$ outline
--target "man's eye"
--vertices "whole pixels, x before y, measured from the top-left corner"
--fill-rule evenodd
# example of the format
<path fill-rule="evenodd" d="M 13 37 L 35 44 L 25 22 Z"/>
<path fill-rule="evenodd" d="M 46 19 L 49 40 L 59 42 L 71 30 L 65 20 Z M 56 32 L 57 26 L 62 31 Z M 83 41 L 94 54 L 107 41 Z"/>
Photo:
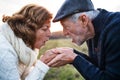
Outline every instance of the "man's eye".
<path fill-rule="evenodd" d="M 69 29 L 69 27 L 66 27 L 66 29 Z"/>

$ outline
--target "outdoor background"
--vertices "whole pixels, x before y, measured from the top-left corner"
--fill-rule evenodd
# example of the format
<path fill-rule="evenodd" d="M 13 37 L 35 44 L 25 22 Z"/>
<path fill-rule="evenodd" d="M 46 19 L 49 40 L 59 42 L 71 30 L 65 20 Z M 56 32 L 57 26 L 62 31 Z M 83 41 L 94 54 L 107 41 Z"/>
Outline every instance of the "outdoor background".
<path fill-rule="evenodd" d="M 0 23 L 2 22 L 1 17 L 2 19 L 3 14 L 6 15 L 11 15 L 15 12 L 22 8 L 24 5 L 33 3 L 36 4 L 40 5 L 46 8 L 53 13 L 53 15 L 54 17 L 56 13 L 61 5 L 65 0 L 0 0 Z M 120 4 L 119 0 L 92 0 L 94 5 L 95 9 L 98 8 L 102 8 L 106 9 L 110 11 L 120 11 Z M 62 30 L 62 28 L 59 23 L 59 22 L 57 23 L 52 24 L 51 30 L 52 32 Z"/>
<path fill-rule="evenodd" d="M 27 4 L 33 3 L 36 4 L 40 5 L 46 8 L 52 13 L 53 13 L 53 18 L 61 5 L 65 0 L 0 0 L 0 25 L 2 25 L 2 15 L 12 15 L 12 14 L 20 9 Z M 64 37 L 62 33 L 62 28 L 60 24 L 59 25 L 59 21 L 58 23 L 52 23 L 51 28 L 50 27 L 52 34 L 52 35 L 50 39 L 46 44 L 47 45 L 43 46 L 40 50 L 40 53 L 38 57 L 39 59 L 40 55 L 41 55 L 47 50 L 52 48 L 61 47 L 71 47 L 76 49 L 87 54 L 87 48 L 85 42 L 82 46 L 78 46 L 72 43 L 71 44 L 71 39 L 67 38 Z M 84 80 L 84 79 L 77 71 L 73 66 L 68 64 L 69 65 L 62 66 L 64 67 L 55 68 L 51 68 L 45 77 L 44 80 Z M 103 8 L 108 10 L 111 11 L 120 11 L 120 5 L 119 0 L 92 0 L 96 10 L 98 8 Z"/>

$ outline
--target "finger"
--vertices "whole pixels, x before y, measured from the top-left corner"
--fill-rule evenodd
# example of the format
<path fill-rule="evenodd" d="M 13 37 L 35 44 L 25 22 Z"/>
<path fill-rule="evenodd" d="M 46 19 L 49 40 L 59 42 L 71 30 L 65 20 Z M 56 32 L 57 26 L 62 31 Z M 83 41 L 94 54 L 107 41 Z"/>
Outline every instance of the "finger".
<path fill-rule="evenodd" d="M 58 51 L 56 47 L 55 49 L 52 49 L 51 52 L 53 53 L 60 54 L 59 49 Z"/>
<path fill-rule="evenodd" d="M 40 57 L 40 60 L 43 56 L 42 54 Z"/>
<path fill-rule="evenodd" d="M 64 65 L 66 65 L 60 62 L 62 61 L 59 61 L 54 64 L 49 67 L 59 67 Z"/>
<path fill-rule="evenodd" d="M 40 60 L 42 60 L 45 64 L 49 63 L 52 59 L 56 57 L 59 53 L 56 49 L 50 49 L 52 50 L 47 50 L 44 55 L 41 56 Z"/>
<path fill-rule="evenodd" d="M 59 56 L 56 56 L 55 58 L 50 61 L 47 65 L 49 66 L 53 66 L 52 65 L 57 63 L 59 60 Z"/>
<path fill-rule="evenodd" d="M 47 56 L 44 61 L 46 64 L 50 62 L 52 59 L 56 57 L 56 55 L 50 55 L 52 56 Z"/>
<path fill-rule="evenodd" d="M 48 63 L 58 55 L 51 55 L 51 58 L 49 55 L 50 59 L 49 57 L 46 61 L 46 63 Z"/>

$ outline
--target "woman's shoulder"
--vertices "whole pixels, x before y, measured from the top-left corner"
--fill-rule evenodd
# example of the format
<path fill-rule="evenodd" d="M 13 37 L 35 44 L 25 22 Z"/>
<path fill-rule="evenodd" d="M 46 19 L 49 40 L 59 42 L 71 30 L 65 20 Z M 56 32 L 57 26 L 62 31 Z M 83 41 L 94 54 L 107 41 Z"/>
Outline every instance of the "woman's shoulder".
<path fill-rule="evenodd" d="M 16 59 L 17 61 L 17 56 L 15 51 L 11 45 L 1 33 L 0 36 L 0 63 L 2 59 L 3 62 L 3 59 L 7 59 L 5 58 L 10 59 Z"/>
<path fill-rule="evenodd" d="M 2 47 L 0 44 L 0 76 L 2 80 L 7 80 L 11 78 L 14 78 L 14 79 L 14 80 L 18 80 L 19 79 L 15 79 L 17 77 L 18 78 L 19 78 L 18 75 L 19 77 L 17 67 L 18 61 L 17 57 L 14 55 L 13 54 L 14 50 L 13 52 L 12 48 L 9 48 L 9 44 L 7 47 L 7 43 L 2 43 Z M 6 48 L 5 46 L 6 44 Z"/>
<path fill-rule="evenodd" d="M 15 64 L 18 60 L 17 56 L 15 54 L 14 50 L 10 49 L 8 46 L 6 47 L 3 46 L 2 49 L 0 45 L 0 47 L 0 64 L 4 63 L 5 64 L 9 64 L 9 62 L 13 60 L 13 61 Z"/>
<path fill-rule="evenodd" d="M 0 35 L 0 71 L 3 70 L 5 70 L 3 72 L 9 68 L 13 66 L 17 65 L 18 60 L 16 56 L 14 55 L 15 51 L 14 50 L 3 36 Z"/>

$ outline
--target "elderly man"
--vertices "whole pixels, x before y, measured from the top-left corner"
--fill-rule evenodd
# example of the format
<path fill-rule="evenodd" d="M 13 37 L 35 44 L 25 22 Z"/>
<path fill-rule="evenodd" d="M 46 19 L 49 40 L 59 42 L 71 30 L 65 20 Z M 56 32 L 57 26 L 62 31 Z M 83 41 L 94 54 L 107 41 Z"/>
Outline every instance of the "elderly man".
<path fill-rule="evenodd" d="M 95 10 L 91 0 L 66 0 L 59 10 L 54 19 L 53 18 L 53 22 L 55 22 L 60 21 L 60 22 L 63 27 L 63 32 L 65 36 L 69 36 L 72 38 L 72 42 L 77 43 L 75 44 L 80 45 L 85 42 L 86 42 L 88 47 L 88 52 L 89 56 L 86 55 L 71 48 L 58 48 L 50 50 L 45 53 L 42 58 L 49 66 L 53 67 L 57 67 L 62 66 L 69 63 L 73 65 L 82 75 L 86 80 L 120 80 L 120 13 L 118 12 L 110 12 L 104 9 L 99 9 Z"/>

